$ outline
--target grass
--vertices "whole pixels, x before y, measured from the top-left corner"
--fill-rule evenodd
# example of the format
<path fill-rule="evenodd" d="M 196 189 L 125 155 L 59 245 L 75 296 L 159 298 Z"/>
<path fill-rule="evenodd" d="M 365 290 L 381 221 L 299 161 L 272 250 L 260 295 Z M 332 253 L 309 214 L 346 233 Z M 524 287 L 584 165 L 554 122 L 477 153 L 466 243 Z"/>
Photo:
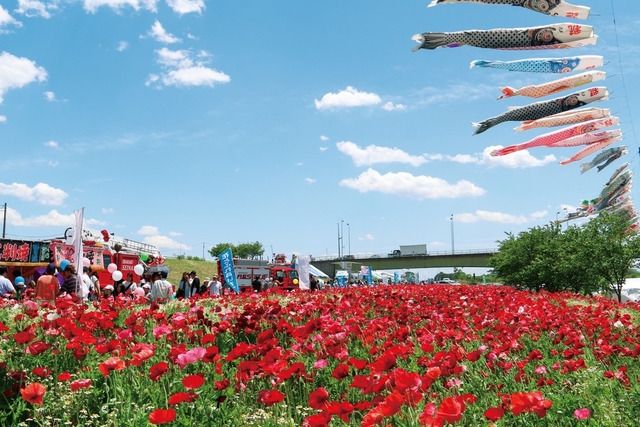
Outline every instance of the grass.
<path fill-rule="evenodd" d="M 199 261 L 171 258 L 167 258 L 164 263 L 170 270 L 168 280 L 173 284 L 178 284 L 182 277 L 182 273 L 186 271 L 188 272 L 195 270 L 201 281 L 206 277 L 212 277 L 214 274 L 217 275 L 217 263 L 210 261 Z"/>

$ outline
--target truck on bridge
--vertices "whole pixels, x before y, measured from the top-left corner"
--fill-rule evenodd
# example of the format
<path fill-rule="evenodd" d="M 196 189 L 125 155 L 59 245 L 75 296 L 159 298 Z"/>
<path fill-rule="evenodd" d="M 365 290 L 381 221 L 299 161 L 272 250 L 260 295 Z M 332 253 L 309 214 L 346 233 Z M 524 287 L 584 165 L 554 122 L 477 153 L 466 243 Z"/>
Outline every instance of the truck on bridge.
<path fill-rule="evenodd" d="M 394 257 L 405 256 L 427 256 L 427 244 L 416 244 L 414 245 L 400 245 L 398 250 L 394 250 L 388 255 Z"/>

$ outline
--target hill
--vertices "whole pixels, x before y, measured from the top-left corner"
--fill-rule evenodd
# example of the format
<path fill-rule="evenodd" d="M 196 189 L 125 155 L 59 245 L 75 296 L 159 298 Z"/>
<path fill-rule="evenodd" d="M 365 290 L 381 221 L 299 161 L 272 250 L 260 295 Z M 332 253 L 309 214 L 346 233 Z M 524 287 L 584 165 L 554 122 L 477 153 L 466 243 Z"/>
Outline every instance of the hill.
<path fill-rule="evenodd" d="M 210 261 L 200 261 L 172 258 L 167 258 L 164 263 L 170 270 L 168 278 L 169 281 L 174 284 L 178 284 L 184 271 L 188 272 L 195 270 L 201 281 L 203 281 L 205 277 L 211 277 L 215 274 L 217 274 L 217 263 Z"/>

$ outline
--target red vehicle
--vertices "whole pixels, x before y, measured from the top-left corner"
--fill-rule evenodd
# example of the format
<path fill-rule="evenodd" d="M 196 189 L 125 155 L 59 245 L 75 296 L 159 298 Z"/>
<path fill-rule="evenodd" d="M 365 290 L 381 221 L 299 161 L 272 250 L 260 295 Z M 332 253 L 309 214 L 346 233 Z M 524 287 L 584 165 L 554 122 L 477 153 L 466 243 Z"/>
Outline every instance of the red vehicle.
<path fill-rule="evenodd" d="M 244 259 L 234 258 L 233 261 L 237 282 L 241 292 L 252 291 L 252 283 L 255 278 L 263 280 L 272 279 L 273 283 L 277 283 L 278 288 L 287 290 L 298 289 L 299 283 L 297 271 L 288 263 L 284 254 L 278 254 L 275 258 L 274 262 L 270 263 L 265 260 Z M 225 282 L 220 263 L 218 260 L 218 273 L 219 279 L 224 286 Z"/>

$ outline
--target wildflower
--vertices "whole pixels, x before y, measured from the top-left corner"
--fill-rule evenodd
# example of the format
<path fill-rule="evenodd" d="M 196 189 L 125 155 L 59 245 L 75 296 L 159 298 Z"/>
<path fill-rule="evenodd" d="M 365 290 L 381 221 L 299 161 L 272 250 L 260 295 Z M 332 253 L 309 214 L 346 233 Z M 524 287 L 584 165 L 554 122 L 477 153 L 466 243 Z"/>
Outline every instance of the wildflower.
<path fill-rule="evenodd" d="M 27 385 L 26 387 L 20 390 L 22 396 L 24 400 L 35 405 L 40 405 L 43 403 L 43 399 L 46 392 L 46 387 L 40 383 L 35 382 Z"/>

